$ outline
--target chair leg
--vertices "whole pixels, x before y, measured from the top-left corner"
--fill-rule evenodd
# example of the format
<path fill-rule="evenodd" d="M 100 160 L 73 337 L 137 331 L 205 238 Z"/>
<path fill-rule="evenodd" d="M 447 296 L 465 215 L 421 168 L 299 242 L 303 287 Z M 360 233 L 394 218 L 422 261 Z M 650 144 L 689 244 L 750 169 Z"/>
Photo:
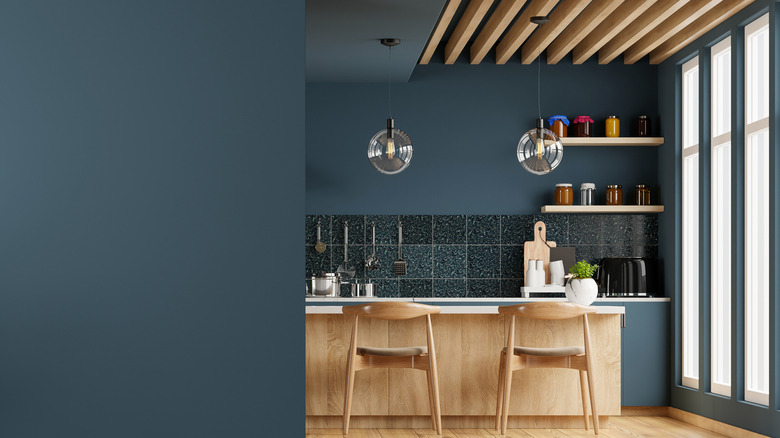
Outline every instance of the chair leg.
<path fill-rule="evenodd" d="M 587 373 L 588 387 L 590 395 L 591 410 L 593 421 L 594 428 L 594 432 L 597 436 L 599 433 L 599 423 L 595 393 L 590 363 L 589 364 Z"/>
<path fill-rule="evenodd" d="M 589 430 L 588 411 L 587 399 L 588 397 L 588 392 L 586 389 L 586 377 L 584 371 L 579 371 L 580 382 L 581 390 L 581 397 L 583 413 L 584 425 L 586 431 Z"/>
<path fill-rule="evenodd" d="M 505 353 L 502 351 L 500 355 L 500 360 L 498 378 L 497 395 L 496 408 L 496 412 L 495 429 L 500 431 L 501 423 L 502 408 L 503 396 L 503 387 L 505 363 Z"/>
<path fill-rule="evenodd" d="M 429 369 L 426 373 L 428 388 L 429 401 L 430 413 L 434 431 L 437 430 L 436 417 L 433 396 L 433 388 L 432 384 L 431 373 Z"/>
<path fill-rule="evenodd" d="M 354 357 L 350 356 L 348 363 L 347 376 L 345 395 L 343 430 L 344 435 L 348 435 L 349 427 L 351 408 L 352 398 L 354 386 L 354 381 L 355 371 L 353 361 Z"/>
<path fill-rule="evenodd" d="M 433 389 L 433 394 L 435 413 L 435 424 L 437 433 L 441 436 L 442 432 L 441 412 L 440 403 L 439 388 L 437 367 L 435 359 L 435 356 L 429 355 L 430 361 L 429 366 L 431 370 L 431 374 Z"/>
<path fill-rule="evenodd" d="M 501 431 L 502 435 L 506 434 L 508 419 L 509 404 L 512 380 L 512 368 L 510 363 L 512 356 L 508 354 L 504 354 L 505 358 L 504 375 L 504 385 L 502 409 L 502 418 Z"/>

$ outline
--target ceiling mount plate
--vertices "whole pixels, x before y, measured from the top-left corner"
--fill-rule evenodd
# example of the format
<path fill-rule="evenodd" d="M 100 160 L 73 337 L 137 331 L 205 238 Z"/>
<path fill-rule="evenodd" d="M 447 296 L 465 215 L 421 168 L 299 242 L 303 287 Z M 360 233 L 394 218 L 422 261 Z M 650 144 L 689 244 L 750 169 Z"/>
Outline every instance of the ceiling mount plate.
<path fill-rule="evenodd" d="M 533 23 L 539 25 L 546 23 L 550 21 L 549 16 L 532 16 L 530 20 Z"/>
<path fill-rule="evenodd" d="M 394 38 L 383 38 L 379 40 L 381 44 L 388 47 L 392 47 L 397 45 L 400 44 L 400 39 Z"/>

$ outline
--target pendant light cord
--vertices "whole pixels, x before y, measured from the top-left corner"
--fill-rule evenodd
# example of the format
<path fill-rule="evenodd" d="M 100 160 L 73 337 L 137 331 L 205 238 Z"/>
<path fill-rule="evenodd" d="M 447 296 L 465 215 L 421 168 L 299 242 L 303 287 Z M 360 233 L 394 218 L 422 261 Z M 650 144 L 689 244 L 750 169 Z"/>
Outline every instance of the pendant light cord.
<path fill-rule="evenodd" d="M 540 76 L 541 66 L 540 53 L 541 51 L 539 45 L 537 48 L 537 56 L 538 68 L 537 81 L 538 103 L 538 118 L 542 118 L 541 113 L 541 81 Z"/>
<path fill-rule="evenodd" d="M 388 104 L 389 118 L 392 118 L 391 92 L 391 87 L 390 72 L 392 64 L 392 46 L 388 46 L 389 51 L 388 62 L 387 74 L 388 86 Z"/>

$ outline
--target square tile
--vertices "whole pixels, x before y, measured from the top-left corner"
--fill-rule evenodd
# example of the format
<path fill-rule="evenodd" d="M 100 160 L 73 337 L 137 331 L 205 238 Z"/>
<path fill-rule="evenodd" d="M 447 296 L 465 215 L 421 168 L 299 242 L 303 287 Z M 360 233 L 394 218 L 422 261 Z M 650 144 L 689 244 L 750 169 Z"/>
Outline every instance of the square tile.
<path fill-rule="evenodd" d="M 534 216 L 534 224 L 539 221 L 544 222 L 546 227 L 546 240 L 556 242 L 556 246 L 567 246 L 569 243 L 569 215 L 565 214 L 543 214 Z"/>
<path fill-rule="evenodd" d="M 346 220 L 348 227 L 348 238 L 349 244 L 359 244 L 361 245 L 365 243 L 365 217 L 361 215 L 341 215 L 332 217 L 332 231 L 331 233 L 333 246 L 341 246 L 343 249 L 344 241 L 344 234 L 345 228 L 344 223 Z"/>
<path fill-rule="evenodd" d="M 517 245 L 501 245 L 501 269 L 500 278 L 505 279 L 520 278 L 524 278 L 524 255 L 523 246 Z"/>
<path fill-rule="evenodd" d="M 405 215 L 400 218 L 403 224 L 403 244 L 432 244 L 433 223 L 432 215 Z"/>
<path fill-rule="evenodd" d="M 500 247 L 497 245 L 469 245 L 467 249 L 467 278 L 500 278 Z"/>
<path fill-rule="evenodd" d="M 365 269 L 366 277 L 373 279 L 394 279 L 395 277 L 393 270 L 393 262 L 398 259 L 398 250 L 396 245 L 377 245 L 376 250 L 376 256 L 379 260 L 379 268 L 374 270 Z M 372 250 L 371 246 L 366 246 L 366 256 L 370 255 Z"/>
<path fill-rule="evenodd" d="M 398 215 L 371 215 L 365 217 L 365 243 L 370 246 L 372 242 L 372 231 L 371 224 L 374 223 L 376 227 L 376 241 L 377 245 L 398 245 Z"/>
<path fill-rule="evenodd" d="M 456 298 L 465 297 L 467 294 L 466 283 L 466 279 L 433 279 L 433 296 L 439 298 Z"/>
<path fill-rule="evenodd" d="M 467 297 L 478 297 L 482 298 L 491 297 L 501 297 L 500 280 L 496 279 L 487 280 L 471 279 L 467 279 Z"/>
<path fill-rule="evenodd" d="M 331 250 L 327 249 L 322 253 L 317 253 L 313 246 L 306 245 L 305 250 L 305 278 L 308 278 L 319 275 L 320 273 L 333 272 L 331 269 Z"/>
<path fill-rule="evenodd" d="M 500 224 L 500 216 L 490 215 L 469 215 L 467 218 L 467 240 L 468 244 L 497 244 L 501 243 Z"/>
<path fill-rule="evenodd" d="M 466 278 L 467 252 L 467 247 L 464 245 L 433 245 L 433 278 Z"/>
<path fill-rule="evenodd" d="M 433 275 L 433 251 L 431 245 L 403 245 L 402 249 L 403 253 L 403 258 L 407 263 L 407 273 L 406 278 L 416 278 L 431 279 Z"/>
<path fill-rule="evenodd" d="M 399 282 L 400 297 L 419 298 L 429 298 L 433 297 L 432 286 L 432 279 L 407 279 L 401 278 Z"/>
<path fill-rule="evenodd" d="M 438 215 L 433 217 L 433 238 L 432 243 L 437 244 L 466 244 L 466 215 Z"/>
<path fill-rule="evenodd" d="M 525 286 L 524 285 L 524 281 L 521 279 L 502 279 L 500 284 L 501 292 L 501 297 L 522 297 L 521 287 Z"/>
<path fill-rule="evenodd" d="M 605 228 L 603 222 L 604 215 L 582 214 L 572 214 L 569 220 L 569 243 L 574 246 L 583 245 L 600 245 L 603 241 L 603 232 Z"/>
<path fill-rule="evenodd" d="M 320 240 L 328 246 L 330 246 L 331 240 L 331 231 L 330 216 L 324 215 L 307 215 L 305 222 L 305 245 L 315 245 L 317 241 L 317 223 L 321 222 L 320 233 Z"/>
<path fill-rule="evenodd" d="M 371 282 L 376 284 L 376 296 L 384 298 L 395 298 L 400 297 L 399 290 L 399 281 L 396 279 L 376 279 Z"/>
<path fill-rule="evenodd" d="M 632 240 L 632 244 L 653 245 L 658 245 L 658 219 L 656 215 L 633 215 L 631 218 Z"/>
<path fill-rule="evenodd" d="M 501 217 L 501 244 L 522 245 L 525 243 L 524 242 L 533 240 L 534 215 L 517 215 L 509 216 L 505 215 Z"/>

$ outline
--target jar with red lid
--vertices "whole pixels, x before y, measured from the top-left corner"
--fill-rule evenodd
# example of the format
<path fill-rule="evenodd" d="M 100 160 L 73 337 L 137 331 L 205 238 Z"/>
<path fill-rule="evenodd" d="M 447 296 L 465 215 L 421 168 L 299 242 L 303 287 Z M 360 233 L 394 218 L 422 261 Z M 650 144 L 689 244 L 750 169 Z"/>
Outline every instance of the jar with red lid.
<path fill-rule="evenodd" d="M 574 136 L 579 137 L 591 137 L 593 134 L 593 127 L 594 121 L 588 116 L 577 116 L 573 121 L 573 126 Z"/>

